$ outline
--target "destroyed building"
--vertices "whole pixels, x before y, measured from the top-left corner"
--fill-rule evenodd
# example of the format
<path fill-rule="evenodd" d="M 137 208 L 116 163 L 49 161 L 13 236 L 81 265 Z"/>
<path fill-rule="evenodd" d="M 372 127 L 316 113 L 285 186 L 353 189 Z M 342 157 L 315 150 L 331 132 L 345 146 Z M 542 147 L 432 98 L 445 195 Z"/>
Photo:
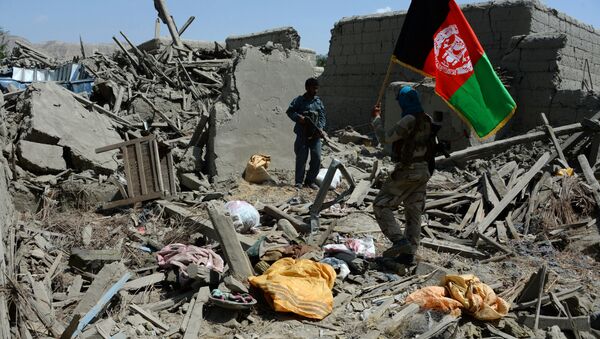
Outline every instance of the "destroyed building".
<path fill-rule="evenodd" d="M 597 220 L 600 210 L 600 113 L 591 88 L 599 76 L 597 52 L 578 43 L 597 36 L 593 29 L 532 1 L 493 2 L 462 7 L 495 65 L 499 66 L 521 110 L 503 139 L 476 145 L 463 132 L 465 126 L 433 93 L 433 84 L 399 68 L 387 88 L 385 115 L 399 116 L 394 98 L 400 85 L 419 84 L 426 109 L 443 117 L 445 137 L 456 151 L 437 159 L 437 169 L 428 183 L 417 264 L 408 266 L 378 258 L 390 244 L 376 222 L 372 204 L 395 165 L 371 136 L 359 133 L 369 114 L 404 14 L 398 13 L 342 19 L 333 29 L 328 64 L 321 78 L 331 135 L 325 137 L 319 190 L 293 188 L 293 126 L 284 112 L 292 99 L 304 91 L 304 79 L 319 74 L 313 51 L 300 47 L 300 34 L 290 26 L 230 37 L 225 42 L 193 40 L 183 34 L 193 17 L 177 30 L 163 0 L 155 0 L 156 10 L 169 29 L 170 39 L 159 35 L 142 43 L 131 41 L 124 31 L 114 37 L 116 53 L 91 53 L 83 47 L 76 59 L 63 60 L 39 46 L 21 42 L 11 56 L 0 61 L 0 306 L 0 338 L 322 338 L 592 338 L 600 332 L 600 234 Z M 589 57 L 590 81 L 578 82 L 578 62 Z M 439 299 L 423 293 L 453 291 Z M 394 215 L 404 225 L 405 217 L 401 206 Z M 556 23 L 550 18 L 558 18 L 558 33 L 546 31 Z M 546 60 L 546 68 L 530 60 Z"/>
<path fill-rule="evenodd" d="M 500 132 L 500 136 L 513 136 L 527 131 L 539 125 L 539 113 L 544 111 L 553 125 L 565 125 L 579 121 L 594 114 L 600 106 L 600 99 L 597 92 L 600 81 L 600 32 L 593 27 L 548 7 L 537 0 L 512 0 L 487 2 L 460 6 L 494 67 L 498 68 L 501 77 L 518 105 L 516 113 L 509 124 Z M 327 104 L 331 127 L 335 129 L 348 125 L 363 126 L 368 123 L 372 106 L 385 76 L 386 70 L 405 17 L 405 11 L 382 14 L 344 18 L 334 25 L 326 67 L 322 77 L 321 95 Z M 464 148 L 470 144 L 468 136 L 469 128 L 434 95 L 431 84 L 422 89 L 426 112 L 440 110 L 444 112 L 446 131 L 442 131 L 444 139 L 452 140 L 453 150 Z M 390 77 L 390 81 L 421 82 L 422 76 L 396 64 Z M 397 105 L 386 105 L 383 110 L 395 110 Z"/>

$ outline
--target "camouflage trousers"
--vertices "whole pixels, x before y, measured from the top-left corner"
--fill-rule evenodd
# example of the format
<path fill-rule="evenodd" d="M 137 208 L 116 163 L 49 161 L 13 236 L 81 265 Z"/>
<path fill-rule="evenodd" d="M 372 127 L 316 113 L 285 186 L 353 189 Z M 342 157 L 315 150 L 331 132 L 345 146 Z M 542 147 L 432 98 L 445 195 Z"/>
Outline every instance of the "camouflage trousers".
<path fill-rule="evenodd" d="M 426 196 L 426 186 L 430 176 L 427 163 L 419 162 L 406 167 L 397 165 L 375 199 L 373 205 L 375 217 L 382 231 L 387 238 L 394 243 L 404 239 L 408 240 L 409 245 L 405 252 L 409 254 L 414 254 L 417 250 L 420 244 L 421 222 L 421 217 L 424 211 Z M 406 221 L 406 225 L 404 234 L 395 218 L 393 212 L 400 204 L 403 204 Z"/>

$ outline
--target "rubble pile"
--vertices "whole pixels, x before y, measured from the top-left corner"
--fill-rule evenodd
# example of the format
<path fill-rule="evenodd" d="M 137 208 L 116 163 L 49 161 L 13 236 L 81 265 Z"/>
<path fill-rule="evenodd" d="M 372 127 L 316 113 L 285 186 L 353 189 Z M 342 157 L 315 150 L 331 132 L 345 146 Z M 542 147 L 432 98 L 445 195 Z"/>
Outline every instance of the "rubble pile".
<path fill-rule="evenodd" d="M 3 223 L 0 268 L 0 333 L 4 338 L 116 338 L 141 337 L 184 338 L 317 338 L 534 338 L 598 337 L 600 316 L 600 235 L 597 221 L 600 202 L 600 185 L 598 181 L 600 113 L 573 125 L 551 127 L 542 113 L 540 127 L 525 134 L 470 147 L 436 159 L 437 168 L 428 184 L 417 265 L 407 266 L 379 256 L 390 244 L 376 223 L 371 205 L 394 166 L 384 147 L 350 127 L 325 137 L 320 190 L 293 188 L 293 171 L 268 169 L 264 164 L 284 162 L 286 154 L 263 155 L 258 145 L 268 145 L 286 137 L 285 130 L 271 140 L 269 130 L 282 124 L 281 102 L 257 85 L 252 65 L 266 69 L 274 59 L 272 86 L 286 86 L 285 69 L 303 74 L 315 71 L 298 53 L 269 43 L 230 52 L 219 45 L 195 47 L 180 40 L 181 27 L 166 43 L 135 45 L 122 33 L 128 44 L 111 56 L 95 53 L 78 61 L 94 78 L 93 91 L 78 92 L 61 82 L 35 82 L 20 89 L 9 86 L 0 98 L 0 219 Z M 24 44 L 20 53 L 4 61 L 15 67 L 49 67 L 58 65 Z M 260 185 L 242 179 L 249 152 L 254 152 L 262 165 Z M 174 27 L 162 0 L 156 0 L 159 17 Z M 226 168 L 231 177 L 218 178 L 217 168 Z M 404 210 L 400 206 L 396 217 L 404 224 Z M 274 109 L 260 114 L 268 100 Z M 243 151 L 232 149 L 235 143 L 244 144 Z M 430 290 L 442 291 L 440 297 L 427 294 Z"/>

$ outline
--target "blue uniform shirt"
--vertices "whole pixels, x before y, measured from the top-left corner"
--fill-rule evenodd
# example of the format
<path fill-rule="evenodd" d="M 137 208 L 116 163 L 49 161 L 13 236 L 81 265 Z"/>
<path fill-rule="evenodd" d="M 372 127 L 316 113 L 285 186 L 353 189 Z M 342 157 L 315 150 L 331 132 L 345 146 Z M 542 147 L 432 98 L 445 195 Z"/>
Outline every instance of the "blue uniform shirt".
<path fill-rule="evenodd" d="M 298 123 L 299 116 L 308 111 L 314 111 L 318 112 L 318 118 L 316 122 L 317 127 L 323 129 L 326 124 L 326 119 L 324 106 L 322 102 L 318 96 L 313 97 L 315 98 L 309 99 L 305 98 L 304 95 L 301 95 L 292 100 L 286 112 L 290 119 L 296 122 L 294 129 L 295 134 L 302 134 L 304 130 L 304 126 Z M 316 131 L 311 131 L 310 134 L 314 133 Z"/>

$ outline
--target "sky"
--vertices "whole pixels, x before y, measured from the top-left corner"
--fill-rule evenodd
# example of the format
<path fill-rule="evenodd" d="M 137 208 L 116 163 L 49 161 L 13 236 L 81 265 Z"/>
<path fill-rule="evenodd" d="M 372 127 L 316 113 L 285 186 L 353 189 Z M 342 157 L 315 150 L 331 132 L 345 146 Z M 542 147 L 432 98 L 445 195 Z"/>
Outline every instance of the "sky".
<path fill-rule="evenodd" d="M 403 10 L 408 8 L 410 0 L 319 0 L 290 1 L 286 0 L 166 0 L 168 8 L 179 27 L 191 16 L 195 16 L 195 20 L 182 37 L 186 39 L 224 41 L 227 36 L 253 33 L 277 27 L 291 26 L 298 30 L 301 37 L 301 47 L 315 50 L 319 54 L 327 54 L 329 46 L 330 32 L 336 22 L 344 17 Z M 79 42 L 79 35 L 87 43 L 111 42 L 112 36 L 119 36 L 119 31 L 123 31 L 133 42 L 140 43 L 153 38 L 156 13 L 152 0 L 0 0 L 0 26 L 13 35 L 22 36 L 34 43 L 52 40 L 71 42 Z M 600 29 L 600 0 L 541 0 L 547 5 L 595 27 Z M 460 4 L 483 2 L 480 0 L 456 0 Z M 168 36 L 167 25 L 161 25 L 161 36 Z"/>

